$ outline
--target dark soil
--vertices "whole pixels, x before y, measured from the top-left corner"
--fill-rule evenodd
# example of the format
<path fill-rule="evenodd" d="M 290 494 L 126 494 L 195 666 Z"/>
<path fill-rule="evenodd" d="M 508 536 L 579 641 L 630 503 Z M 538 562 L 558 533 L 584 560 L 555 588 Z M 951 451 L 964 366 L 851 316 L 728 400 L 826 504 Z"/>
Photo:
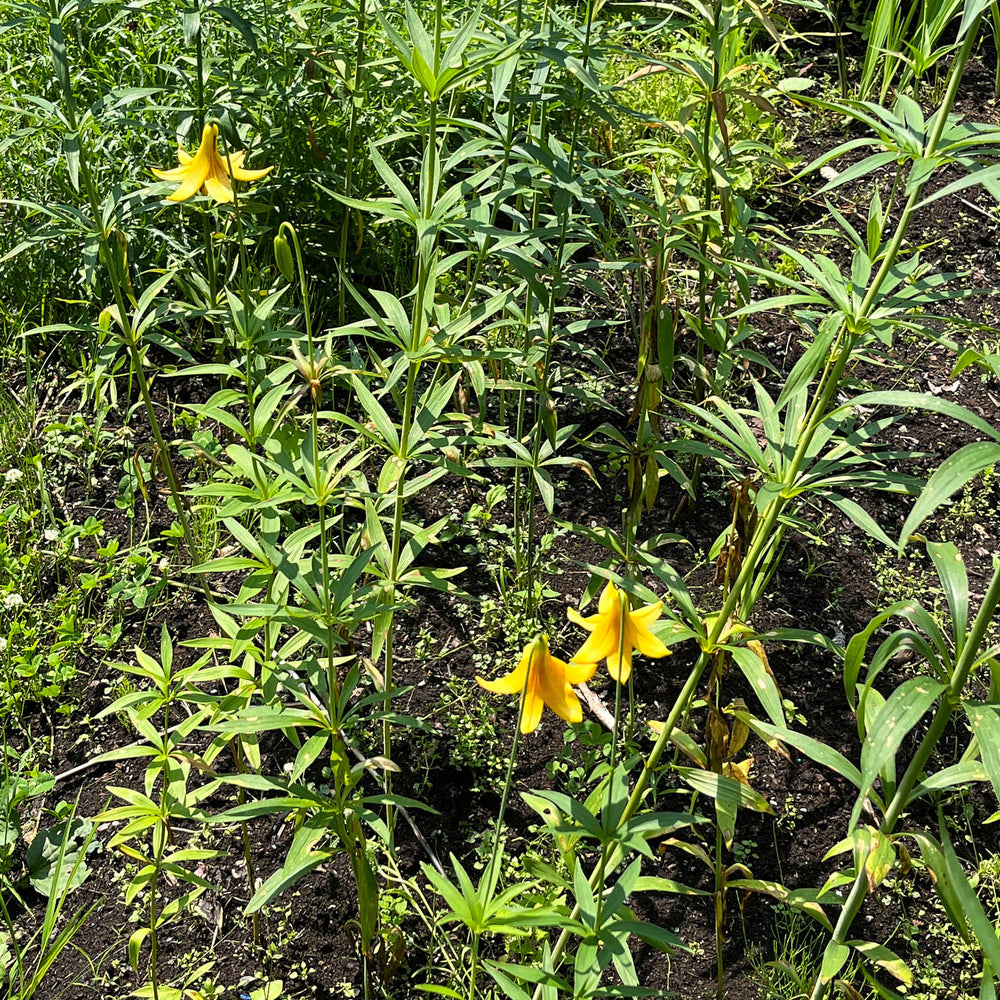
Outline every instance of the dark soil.
<path fill-rule="evenodd" d="M 249 897 L 239 829 L 212 827 L 205 834 L 178 828 L 176 838 L 227 852 L 198 869 L 217 889 L 165 930 L 160 943 L 162 981 L 179 982 L 201 962 L 214 962 L 208 977 L 245 995 L 268 978 L 284 980 L 286 996 L 347 997 L 360 985 L 354 879 L 345 858 L 336 859 L 300 882 L 261 917 L 259 945 L 242 910 Z M 429 591 L 401 621 L 396 635 L 400 710 L 427 723 L 431 733 L 397 737 L 398 790 L 427 802 L 437 813 L 411 812 L 424 844 L 403 821 L 398 826 L 398 858 L 403 876 L 418 875 L 420 864 L 455 854 L 467 865 L 475 863 L 477 835 L 492 828 L 503 774 L 470 768 L 442 706 L 442 692 L 457 682 L 469 702 L 488 706 L 471 714 L 507 741 L 517 723 L 515 706 L 476 687 L 479 611 L 464 617 L 455 601 Z M 854 799 L 849 784 L 795 753 L 786 759 L 754 739 L 746 747 L 753 758 L 751 782 L 775 813 L 740 813 L 734 855 L 760 879 L 779 880 L 789 887 L 819 887 L 842 859 L 823 857 L 844 836 Z M 876 548 L 851 521 L 835 513 L 823 522 L 823 547 L 795 538 L 752 623 L 760 631 L 785 626 L 815 630 L 843 642 L 897 593 L 870 569 Z M 114 827 L 99 828 L 89 878 L 70 900 L 71 907 L 94 907 L 83 928 L 36 995 L 41 999 L 122 996 L 146 983 L 146 948 L 136 976 L 127 966 L 126 941 L 146 916 L 137 905 L 125 906 L 122 891 L 135 868 L 105 846 Z M 83 670 L 74 715 L 55 724 L 48 770 L 63 776 L 43 805 L 76 801 L 78 816 L 94 816 L 109 804 L 108 786 L 142 787 L 143 759 L 85 766 L 94 756 L 135 739 L 116 717 L 94 718 L 114 696 L 115 673 L 95 656 L 92 671 Z M 666 957 L 637 943 L 636 962 L 642 984 L 691 1000 L 715 994 L 715 939 L 711 898 L 649 893 L 633 900 L 637 916 L 675 931 L 693 950 Z M 807 733 L 858 761 L 856 727 L 834 656 L 817 647 L 774 644 L 767 652 L 784 697 L 794 703 Z M 912 242 L 932 241 L 925 257 L 944 270 L 967 271 L 969 285 L 996 283 L 998 212 L 987 195 L 973 188 L 930 205 L 912 232 Z M 995 423 L 1000 385 L 973 367 L 952 379 L 950 353 L 899 337 L 892 348 L 893 366 L 862 365 L 852 374 L 868 388 L 906 388 L 943 395 Z M 695 511 L 683 509 L 679 492 L 666 479 L 655 508 L 643 522 L 643 533 L 678 532 L 691 544 L 668 546 L 664 554 L 711 602 L 710 546 L 728 521 L 724 483 L 707 475 Z M 777 931 L 773 904 L 762 896 L 733 894 L 728 900 L 724 957 L 728 1000 L 757 1000 L 762 994 L 746 958 L 755 949 L 770 960 Z M 193 590 L 177 589 L 149 615 L 135 615 L 127 640 L 155 650 L 163 624 L 176 642 L 216 634 L 214 619 Z M 975 436 L 966 425 L 918 412 L 908 416 L 895 444 L 918 454 L 910 465 L 927 471 Z M 559 516 L 581 523 L 617 524 L 625 474 L 604 478 L 600 490 L 575 470 L 565 475 Z M 635 667 L 635 692 L 642 720 L 667 714 L 695 653 L 682 645 L 670 659 Z M 550 762 L 563 752 L 563 726 L 548 713 L 538 731 L 522 741 L 514 772 L 516 791 L 553 786 Z M 567 597 L 575 602 L 590 576 L 579 564 L 604 557 L 565 535 L 555 542 L 549 586 L 561 595 L 544 608 L 558 629 Z M 995 495 L 992 521 L 947 524 L 965 556 L 974 593 L 981 596 L 997 553 Z M 116 477 L 98 474 L 96 489 L 77 483 L 65 496 L 66 513 L 78 519 L 98 510 L 108 537 L 127 538 L 129 526 L 114 506 Z M 396 997 L 414 996 L 427 975 L 426 930 L 412 911 L 403 919 L 404 961 L 387 988 Z M 248 824 L 257 878 L 265 878 L 283 862 L 293 828 L 280 814 Z M 859 919 L 859 935 L 904 951 L 902 902 L 883 895 L 871 897 Z M 616 377 L 606 381 L 609 402 L 626 414 L 631 403 L 623 389 L 634 375 L 634 344 L 622 327 L 609 327 L 606 358 Z M 795 362 L 798 337 L 785 316 L 761 316 L 759 349 L 782 374 Z M 477 603 L 496 595 L 489 573 L 461 537 L 433 557 L 443 565 L 469 564 L 461 584 Z M 823 209 L 794 186 L 778 190 L 767 210 L 795 238 Z M 963 84 L 961 110 L 976 120 L 993 122 L 992 68 L 975 63 Z M 711 892 L 712 875 L 689 856 L 668 848 L 647 870 Z M 892 537 L 902 524 L 911 500 L 883 494 L 858 496 Z M 846 138 L 836 121 L 813 133 L 804 119 L 797 146 L 804 162 Z M 533 838 L 539 817 L 515 794 L 507 812 L 514 844 Z M 975 841 L 983 851 L 996 847 L 994 829 L 979 825 L 997 805 L 981 791 L 971 798 Z M 464 511 L 482 492 L 439 494 L 417 518 Z M 263 773 L 279 774 L 295 753 L 281 736 L 263 742 Z M 836 190 L 836 203 L 862 227 L 868 192 L 855 187 Z M 957 309 L 965 320 L 992 327 L 996 305 L 985 297 L 963 301 Z M 9 738 L 16 749 L 49 727 L 44 706 Z M 27 893 L 20 921 L 28 932 L 40 921 L 45 901 Z M 150 527 L 154 536 L 172 520 L 163 495 L 153 497 Z M 689 799 L 662 781 L 657 793 L 662 809 L 686 808 Z M 175 380 L 168 389 L 177 399 L 204 398 L 205 388 Z M 514 660 L 514 645 L 499 634 L 489 640 L 493 652 Z M 722 679 L 728 696 L 751 698 L 739 676 Z M 559 419 L 593 428 L 595 416 L 566 409 Z M 948 327 L 948 336 L 966 345 L 983 330 Z M 552 641 L 564 655 L 577 639 L 567 628 Z M 594 687 L 607 705 L 615 693 L 595 678 Z M 220 795 L 203 806 L 215 812 L 232 804 Z M 906 665 L 885 678 L 885 691 L 905 676 Z M 178 663 L 192 660 L 196 652 L 177 645 Z M 217 579 L 212 586 L 231 594 L 235 581 Z M 917 874 L 917 891 L 930 897 L 931 885 Z M 509 522 L 510 510 L 496 509 L 493 523 Z M 913 823 L 935 825 L 934 816 L 915 815 Z M 378 753 L 374 732 L 362 754 Z M 167 885 L 167 899 L 181 890 Z"/>

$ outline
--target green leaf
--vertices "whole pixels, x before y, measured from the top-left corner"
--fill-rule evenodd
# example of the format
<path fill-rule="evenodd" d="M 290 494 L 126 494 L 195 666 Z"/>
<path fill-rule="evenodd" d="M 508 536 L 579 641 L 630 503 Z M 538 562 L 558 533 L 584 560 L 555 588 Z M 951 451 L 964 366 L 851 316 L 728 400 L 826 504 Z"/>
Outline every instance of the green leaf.
<path fill-rule="evenodd" d="M 289 777 L 291 782 L 297 782 L 307 769 L 316 761 L 327 745 L 330 737 L 328 733 L 322 732 L 313 735 L 305 742 L 297 754 L 292 772 Z"/>
<path fill-rule="evenodd" d="M 815 340 L 806 348 L 805 352 L 792 369 L 781 390 L 775 410 L 780 411 L 795 394 L 803 391 L 810 386 L 818 371 L 822 368 L 830 354 L 830 346 L 839 330 L 830 323 L 826 328 L 820 331 Z"/>
<path fill-rule="evenodd" d="M 128 955 L 130 964 L 134 972 L 138 975 L 139 969 L 139 957 L 142 944 L 145 939 L 150 933 L 150 927 L 146 926 L 138 929 L 130 936 L 128 944 Z"/>
<path fill-rule="evenodd" d="M 70 107 L 74 106 L 73 92 L 66 50 L 65 38 L 61 22 L 54 18 L 49 21 L 49 47 L 54 66 L 55 76 L 63 92 L 64 98 Z"/>
<path fill-rule="evenodd" d="M 778 726 L 783 726 L 786 720 L 783 712 L 780 693 L 773 677 L 764 667 L 762 660 L 753 650 L 743 646 L 725 646 L 726 651 L 733 657 L 774 724 Z"/>
<path fill-rule="evenodd" d="M 948 880 L 986 959 L 994 969 L 1000 968 L 1000 946 L 992 920 L 986 914 L 957 857 L 947 831 L 947 826 L 942 812 L 939 811 L 939 831 L 941 839 L 941 847 Z"/>
<path fill-rule="evenodd" d="M 961 41 L 982 15 L 996 0 L 965 0 L 962 17 L 956 38 L 956 43 Z M 1000 968 L 995 961 L 991 960 L 994 968 Z"/>
<path fill-rule="evenodd" d="M 852 814 L 851 825 L 856 826 L 867 794 L 880 770 L 894 761 L 895 755 L 906 736 L 946 688 L 944 684 L 924 675 L 903 682 L 895 689 L 883 707 L 868 725 L 861 756 L 862 772 L 862 786 Z"/>
<path fill-rule="evenodd" d="M 831 412 L 828 419 L 861 406 L 878 406 L 882 405 L 906 408 L 922 409 L 956 419 L 965 423 L 996 441 L 1000 441 L 1000 431 L 971 411 L 958 405 L 931 395 L 907 391 L 888 390 L 862 393 Z"/>
<path fill-rule="evenodd" d="M 694 888 L 665 877 L 657 876 L 640 876 L 636 881 L 633 888 L 634 892 L 649 891 L 654 891 L 685 895 L 700 896 L 708 896 L 712 894 L 707 890 Z"/>
<path fill-rule="evenodd" d="M 989 780 L 989 776 L 983 765 L 978 761 L 967 761 L 947 767 L 926 778 L 914 786 L 907 803 L 931 792 L 952 788 L 956 788 L 969 783 Z"/>
<path fill-rule="evenodd" d="M 839 897 L 831 893 L 825 893 L 817 889 L 802 889 L 790 890 L 778 882 L 756 879 L 727 879 L 726 885 L 730 888 L 750 890 L 770 896 L 809 915 L 832 934 L 833 926 L 822 909 L 821 902 L 837 906 L 843 902 Z"/>
<path fill-rule="evenodd" d="M 794 747 L 818 763 L 829 768 L 859 788 L 862 783 L 862 773 L 845 757 L 833 748 L 807 735 L 795 732 L 783 727 L 776 727 L 753 718 L 744 712 L 737 712 L 736 716 L 743 721 L 764 740 L 775 739 Z"/>
<path fill-rule="evenodd" d="M 773 809 L 759 793 L 743 783 L 724 775 L 695 768 L 677 767 L 676 769 L 684 781 L 697 791 L 711 797 L 715 802 L 717 816 L 727 847 L 731 847 L 734 838 L 737 813 L 740 807 L 747 807 L 759 812 L 773 813 Z"/>
<path fill-rule="evenodd" d="M 982 764 L 994 789 L 994 793 L 1000 796 L 1000 717 L 995 706 L 971 701 L 962 702 L 971 728 L 978 741 Z"/>
<path fill-rule="evenodd" d="M 394 455 L 398 455 L 399 449 L 399 439 L 395 426 L 386 411 L 371 393 L 360 379 L 355 376 L 351 380 L 352 384 L 365 413 L 375 426 L 378 433 L 378 441 Z"/>
<path fill-rule="evenodd" d="M 927 548 L 940 578 L 948 603 L 951 615 L 956 646 L 955 655 L 960 655 L 966 636 L 969 608 L 968 579 L 962 555 L 954 544 L 947 542 L 927 542 Z"/>
<path fill-rule="evenodd" d="M 873 538 L 890 548 L 894 547 L 897 543 L 890 538 L 870 515 L 859 504 L 852 500 L 831 492 L 824 491 L 823 495 L 826 500 L 851 519 L 852 522 Z"/>
<path fill-rule="evenodd" d="M 964 446 L 944 460 L 930 477 L 902 527 L 897 545 L 899 555 L 901 555 L 910 537 L 924 521 L 929 516 L 954 493 L 987 467 L 1000 462 L 1000 444 L 989 442 L 976 442 Z"/>
<path fill-rule="evenodd" d="M 43 896 L 59 896 L 80 886 L 90 873 L 84 859 L 91 845 L 93 826 L 92 822 L 79 818 L 70 820 L 65 820 L 37 834 L 28 849 L 25 858 L 25 863 L 32 886 Z"/>
<path fill-rule="evenodd" d="M 216 4 L 206 9 L 218 15 L 237 30 L 244 39 L 252 52 L 256 53 L 258 48 L 253 25 L 246 19 L 227 6 Z"/>
<path fill-rule="evenodd" d="M 913 981 L 913 974 L 904 961 L 889 949 L 882 945 L 872 942 L 860 940 L 852 940 L 845 943 L 860 953 L 868 960 L 873 962 L 901 982 L 909 986 Z"/>
<path fill-rule="evenodd" d="M 831 940 L 825 949 L 822 960 L 820 975 L 823 982 L 828 982 L 840 973 L 850 955 L 850 948 L 843 944 Z"/>
<path fill-rule="evenodd" d="M 308 854 L 293 861 L 289 855 L 283 867 L 273 873 L 257 890 L 247 906 L 245 912 L 249 916 L 261 909 L 307 874 L 318 867 L 333 855 L 329 852 L 324 851 Z"/>

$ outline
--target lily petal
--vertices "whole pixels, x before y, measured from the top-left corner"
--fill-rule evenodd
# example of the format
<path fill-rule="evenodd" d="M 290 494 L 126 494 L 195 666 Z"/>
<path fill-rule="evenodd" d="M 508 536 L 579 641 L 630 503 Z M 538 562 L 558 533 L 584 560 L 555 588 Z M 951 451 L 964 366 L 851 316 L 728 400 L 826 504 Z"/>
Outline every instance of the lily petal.
<path fill-rule="evenodd" d="M 159 179 L 169 181 L 177 181 L 182 180 L 188 175 L 188 167 L 183 165 L 169 170 L 162 170 L 152 167 L 151 172 Z M 179 154 L 184 151 L 179 150 Z M 190 161 L 190 156 L 187 161 Z"/>
<path fill-rule="evenodd" d="M 524 689 L 530 658 L 530 648 L 528 646 L 514 671 L 503 677 L 490 681 L 478 676 L 476 681 L 484 688 L 492 692 L 502 694 L 519 694 Z"/>
<path fill-rule="evenodd" d="M 596 671 L 598 661 L 590 662 L 578 662 L 571 660 L 566 665 L 566 679 L 569 684 L 574 685 L 588 682 L 593 676 Z"/>
<path fill-rule="evenodd" d="M 237 180 L 247 182 L 257 181 L 268 175 L 274 169 L 273 166 L 260 169 L 244 169 L 238 166 L 234 160 L 232 163 L 232 169 L 231 176 Z"/>
<path fill-rule="evenodd" d="M 662 641 L 650 631 L 649 626 L 660 617 L 662 610 L 662 602 L 655 604 L 649 605 L 630 613 L 627 625 L 627 636 L 630 643 L 644 655 L 654 658 L 658 658 L 671 654 Z"/>
<path fill-rule="evenodd" d="M 522 709 L 519 727 L 522 734 L 528 734 L 534 731 L 540 722 L 544 706 L 543 698 L 534 690 L 529 689 L 526 693 Z"/>
<path fill-rule="evenodd" d="M 621 651 L 620 664 L 618 650 L 607 658 L 606 665 L 610 676 L 616 681 L 623 684 L 627 683 L 631 675 L 632 669 L 632 646 L 626 641 Z"/>

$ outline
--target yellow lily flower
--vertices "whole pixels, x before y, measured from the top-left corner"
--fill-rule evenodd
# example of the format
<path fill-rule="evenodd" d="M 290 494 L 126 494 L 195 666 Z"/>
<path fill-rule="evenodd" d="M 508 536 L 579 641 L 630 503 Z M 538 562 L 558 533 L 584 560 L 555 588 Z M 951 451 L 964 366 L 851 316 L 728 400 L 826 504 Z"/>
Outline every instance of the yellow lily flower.
<path fill-rule="evenodd" d="M 568 609 L 569 619 L 592 633 L 569 663 L 574 664 L 596 663 L 605 658 L 610 677 L 625 684 L 631 675 L 633 650 L 637 650 L 644 655 L 655 658 L 666 656 L 670 652 L 661 640 L 652 634 L 649 627 L 662 613 L 662 601 L 633 610 L 628 610 L 627 599 L 609 580 L 601 595 L 597 614 L 586 619 L 573 608 Z M 624 631 L 622 635 L 622 604 L 625 600 Z"/>
<path fill-rule="evenodd" d="M 161 180 L 180 182 L 178 187 L 167 199 L 177 202 L 188 200 L 200 190 L 218 203 L 231 203 L 234 199 L 231 179 L 249 182 L 261 179 L 271 171 L 273 167 L 254 170 L 243 169 L 246 151 L 233 152 L 227 159 L 219 155 L 217 144 L 219 129 L 217 124 L 205 124 L 203 131 L 201 143 L 194 157 L 179 147 L 178 154 L 181 166 L 170 170 L 153 169 L 152 173 Z"/>
<path fill-rule="evenodd" d="M 596 664 L 579 664 L 567 663 L 549 654 L 547 636 L 541 635 L 525 647 L 518 666 L 509 674 L 491 682 L 477 676 L 477 681 L 484 689 L 501 694 L 524 694 L 520 720 L 520 730 L 523 735 L 533 732 L 539 724 L 543 709 L 546 705 L 561 718 L 568 722 L 574 723 L 582 721 L 582 711 L 578 698 L 571 685 L 587 682 L 596 670 Z"/>

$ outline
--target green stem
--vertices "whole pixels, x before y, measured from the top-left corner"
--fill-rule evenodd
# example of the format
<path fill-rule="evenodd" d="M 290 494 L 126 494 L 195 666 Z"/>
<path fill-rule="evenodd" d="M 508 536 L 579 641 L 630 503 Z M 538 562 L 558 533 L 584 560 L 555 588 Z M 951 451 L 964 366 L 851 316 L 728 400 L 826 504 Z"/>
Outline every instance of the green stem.
<path fill-rule="evenodd" d="M 351 93 L 352 104 L 346 152 L 345 183 L 344 195 L 348 198 L 352 197 L 356 139 L 360 100 L 359 93 L 361 84 L 364 54 L 364 37 L 366 26 L 366 9 L 365 0 L 358 0 L 357 36 L 356 41 L 354 78 Z M 347 244 L 351 209 L 345 204 L 342 225 L 338 261 L 341 278 L 338 294 L 338 321 L 341 326 L 345 323 L 346 307 L 346 285 L 343 279 L 346 267 Z"/>
<path fill-rule="evenodd" d="M 759 562 L 773 543 L 772 538 L 788 498 L 778 494 L 766 507 L 732 588 L 714 621 L 701 652 L 663 725 L 663 729 L 645 761 L 629 799 L 618 823 L 619 828 L 634 816 L 637 812 L 657 766 L 670 741 L 670 736 L 687 709 L 703 674 L 711 660 L 712 652 L 740 601 L 740 596 L 755 574 Z M 811 447 L 813 437 L 820 424 L 820 420 L 813 420 L 798 441 L 791 465 L 792 475 L 796 475 Z M 553 949 L 552 961 L 555 968 L 565 952 L 571 933 L 564 929 Z M 603 868 L 607 861 L 602 856 L 589 879 L 592 889 L 604 878 Z M 836 388 L 836 380 L 831 379 L 821 394 L 828 402 Z M 575 905 L 569 919 L 574 920 L 579 916 L 579 907 Z M 541 986 L 535 990 L 534 1000 L 541 1000 Z M 844 365 L 848 352 L 844 352 Z"/>
<path fill-rule="evenodd" d="M 723 926 L 722 917 L 724 910 L 725 878 L 723 860 L 723 839 L 721 823 L 716 822 L 715 827 L 716 836 L 715 855 L 715 889 L 713 899 L 715 907 L 715 940 L 716 948 L 717 1000 L 722 1000 L 723 994 L 724 971 L 723 956 Z"/>
<path fill-rule="evenodd" d="M 711 126 L 714 109 L 714 96 L 719 87 L 721 68 L 720 41 L 718 37 L 722 0 L 717 0 L 713 8 L 713 21 L 711 27 L 713 62 L 712 70 L 713 74 L 712 87 L 706 106 L 702 137 L 702 154 L 706 170 L 702 210 L 705 214 L 699 234 L 699 329 L 696 350 L 699 375 L 695 385 L 695 398 L 698 403 L 703 399 L 707 387 L 701 371 L 704 360 L 704 331 L 708 316 L 708 271 L 705 261 L 710 231 L 710 214 L 715 190 L 711 158 Z M 696 479 L 694 471 L 691 476 Z"/>
<path fill-rule="evenodd" d="M 982 17 L 981 13 L 969 28 L 952 66 L 948 87 L 934 120 L 934 125 L 922 155 L 922 160 L 931 160 L 935 154 L 960 85 L 964 69 L 978 34 L 978 28 Z M 911 193 L 904 208 L 892 240 L 880 267 L 868 290 L 860 308 L 862 316 L 868 316 L 872 309 L 881 286 L 891 271 L 930 174 Z"/>
<path fill-rule="evenodd" d="M 244 820 L 240 822 L 242 846 L 247 873 L 248 888 L 251 898 L 256 891 L 256 877 L 251 844 L 249 833 L 248 823 Z M 237 734 L 230 746 L 238 774 L 246 774 L 247 770 L 241 734 Z M 260 944 L 259 910 L 252 914 L 252 937 L 255 947 Z M 238 786 L 237 793 L 238 804 L 243 805 L 246 800 L 246 789 Z"/>
<path fill-rule="evenodd" d="M 156 926 L 157 920 L 157 896 L 162 852 L 157 851 L 154 860 L 154 870 L 151 882 L 150 897 L 150 976 L 153 1000 L 159 1000 L 158 987 L 158 938 Z"/>
<path fill-rule="evenodd" d="M 398 569 L 402 546 L 405 487 L 409 448 L 409 439 L 411 435 L 416 384 L 419 362 L 411 361 L 408 372 L 403 404 L 403 421 L 400 433 L 399 454 L 392 459 L 400 464 L 394 504 L 389 577 L 390 593 L 390 602 L 394 603 L 397 584 Z M 392 630 L 390 626 L 385 641 L 385 688 L 387 692 L 392 690 L 393 653 Z M 383 754 L 391 759 L 391 727 L 387 720 L 383 725 Z M 422 302 L 417 304 L 422 309 Z M 415 318 L 415 326 L 419 323 Z"/>
<path fill-rule="evenodd" d="M 475 1000 L 476 986 L 476 981 L 478 973 L 478 962 L 480 939 L 479 933 L 473 933 L 472 938 L 470 965 L 470 982 L 469 987 L 468 1000 Z"/>
<path fill-rule="evenodd" d="M 253 325 L 255 321 L 251 308 L 251 299 L 249 289 L 249 263 L 245 242 L 239 199 L 234 181 L 233 186 L 233 207 L 236 224 L 240 265 L 240 286 L 245 340 L 246 370 L 245 378 L 248 413 L 248 442 L 251 452 L 254 451 L 256 440 L 255 411 L 255 381 L 254 372 L 256 360 L 254 349 L 254 332 Z M 227 168 L 232 176 L 232 169 L 230 152 L 227 148 L 226 156 Z M 260 486 L 260 476 L 255 457 L 253 465 Z"/>

